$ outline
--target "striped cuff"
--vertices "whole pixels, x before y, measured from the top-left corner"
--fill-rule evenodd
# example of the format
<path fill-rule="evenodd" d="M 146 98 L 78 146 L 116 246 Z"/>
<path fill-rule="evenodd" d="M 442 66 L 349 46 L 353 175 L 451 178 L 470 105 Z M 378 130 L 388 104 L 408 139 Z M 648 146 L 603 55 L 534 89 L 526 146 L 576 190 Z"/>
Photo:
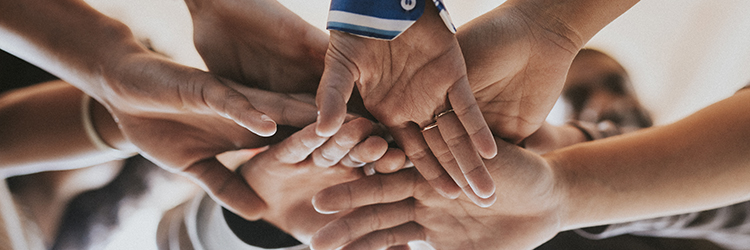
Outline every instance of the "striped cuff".
<path fill-rule="evenodd" d="M 332 0 L 327 25 L 327 29 L 341 31 L 364 37 L 388 40 L 392 40 L 409 28 L 423 14 L 425 6 L 426 0 Z M 453 24 L 450 17 L 441 0 L 432 0 L 439 11 L 440 16 L 448 28 L 453 33 L 457 32 Z"/>

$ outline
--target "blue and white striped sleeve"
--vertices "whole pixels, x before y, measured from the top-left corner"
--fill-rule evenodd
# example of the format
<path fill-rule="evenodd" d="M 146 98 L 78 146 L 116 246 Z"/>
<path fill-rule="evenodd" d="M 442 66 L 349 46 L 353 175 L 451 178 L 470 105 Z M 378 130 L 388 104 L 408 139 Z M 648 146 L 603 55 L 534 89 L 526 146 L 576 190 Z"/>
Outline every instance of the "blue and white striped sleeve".
<path fill-rule="evenodd" d="M 388 40 L 392 40 L 409 28 L 424 12 L 426 1 L 432 1 L 438 9 L 440 16 L 449 30 L 455 34 L 456 29 L 452 22 L 450 17 L 441 0 L 332 0 L 326 29 L 347 32 L 355 35 L 372 38 Z"/>

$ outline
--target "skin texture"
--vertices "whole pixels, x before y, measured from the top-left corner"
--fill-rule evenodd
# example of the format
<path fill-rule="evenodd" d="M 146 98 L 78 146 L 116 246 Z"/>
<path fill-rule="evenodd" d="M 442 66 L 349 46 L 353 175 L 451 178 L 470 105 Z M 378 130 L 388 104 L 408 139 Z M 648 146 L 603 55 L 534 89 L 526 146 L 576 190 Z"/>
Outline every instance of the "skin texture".
<path fill-rule="evenodd" d="M 500 156 L 484 162 L 497 183 L 503 183 L 496 198 L 504 202 L 494 204 L 485 210 L 473 210 L 459 204 L 478 199 L 470 195 L 451 201 L 437 198 L 433 193 L 424 190 L 424 180 L 405 170 L 394 175 L 371 177 L 327 189 L 315 196 L 315 207 L 323 211 L 336 211 L 357 208 L 354 212 L 329 224 L 316 234 L 312 241 L 314 249 L 332 249 L 344 245 L 346 249 L 380 248 L 403 244 L 412 240 L 424 240 L 439 249 L 530 249 L 547 240 L 564 227 L 564 214 L 569 211 L 564 201 L 567 196 L 566 182 L 557 180 L 560 176 L 544 158 L 504 142 L 519 142 L 538 129 L 560 93 L 568 69 L 578 49 L 600 29 L 637 1 L 622 1 L 603 3 L 588 1 L 553 2 L 549 1 L 510 1 L 461 28 L 458 37 L 465 57 L 470 82 L 478 103 L 494 134 L 504 139 L 498 141 Z M 474 233 L 455 234 L 457 226 Z"/>
<path fill-rule="evenodd" d="M 606 1 L 575 0 L 570 1 L 530 0 L 512 0 L 504 3 L 497 8 L 460 27 L 456 34 L 466 61 L 469 82 L 478 104 L 493 134 L 513 143 L 518 143 L 533 133 L 539 128 L 561 93 L 566 77 L 566 73 L 579 49 L 598 31 L 637 2 L 632 0 Z"/>
<path fill-rule="evenodd" d="M 353 212 L 325 226 L 314 237 L 312 242 L 314 249 L 332 249 L 345 245 L 343 249 L 369 249 L 401 244 L 411 240 L 424 240 L 439 249 L 531 249 L 547 240 L 559 231 L 596 225 L 615 223 L 708 209 L 729 205 L 748 199 L 748 156 L 750 132 L 745 125 L 750 121 L 750 116 L 745 111 L 750 108 L 750 91 L 744 90 L 727 99 L 717 103 L 673 124 L 591 142 L 581 143 L 540 156 L 498 140 L 501 155 L 486 162 L 494 178 L 502 181 L 505 192 L 497 193 L 501 201 L 486 209 L 471 209 L 460 204 L 468 199 L 464 197 L 452 201 L 441 198 L 425 187 L 424 180 L 409 170 L 388 175 L 376 175 L 331 187 L 315 195 L 315 208 L 322 211 L 341 211 L 356 208 Z M 454 231 L 459 226 L 473 233 L 459 234 Z"/>
<path fill-rule="evenodd" d="M 324 59 L 329 37 L 321 30 L 309 24 L 276 1 L 268 0 L 239 1 L 233 0 L 209 1 L 199 0 L 185 0 L 191 14 L 194 27 L 194 41 L 198 51 L 211 72 L 240 83 L 275 92 L 292 93 L 315 93 L 324 67 Z"/>
<path fill-rule="evenodd" d="M 331 185 L 357 179 L 365 175 L 358 164 L 353 165 L 348 163 L 357 162 L 372 164 L 377 161 L 384 161 L 392 165 L 391 168 L 400 168 L 404 163 L 404 154 L 386 154 L 388 146 L 384 138 L 370 135 L 377 132 L 377 127 L 367 119 L 357 118 L 344 124 L 337 134 L 329 138 L 318 136 L 314 130 L 315 126 L 312 124 L 297 132 L 278 144 L 272 145 L 265 151 L 257 155 L 244 164 L 240 171 L 242 175 L 268 206 L 268 211 L 264 214 L 263 219 L 270 222 L 308 244 L 313 234 L 324 225 L 340 215 L 332 214 L 325 215 L 315 211 L 310 201 L 315 193 Z"/>
<path fill-rule="evenodd" d="M 485 198 L 492 196 L 495 190 L 494 184 L 481 161 L 482 157 L 493 157 L 497 151 L 490 132 L 471 93 L 463 57 L 456 38 L 445 26 L 434 5 L 428 3 L 425 12 L 409 29 L 392 41 L 386 41 L 364 38 L 333 30 L 325 60 L 325 69 L 317 91 L 316 103 L 320 111 L 316 133 L 329 136 L 340 128 L 346 112 L 346 103 L 351 97 L 352 90 L 356 86 L 368 111 L 388 128 L 395 139 L 414 164 L 433 186 L 447 197 L 457 197 L 463 189 Z M 454 109 L 460 123 L 445 123 L 439 137 L 430 137 L 448 145 L 451 154 L 442 154 L 449 163 L 454 157 L 458 164 L 442 164 L 434 156 L 419 129 L 435 121 L 435 116 L 450 108 Z M 464 149 L 469 149 L 472 154 L 457 153 Z M 441 123 L 442 118 L 437 118 L 437 122 Z M 460 188 L 456 183 L 463 184 Z"/>
<path fill-rule="evenodd" d="M 114 160 L 106 157 L 100 157 L 101 153 L 89 140 L 82 125 L 82 118 L 81 105 L 83 93 L 74 87 L 62 81 L 53 81 L 11 91 L 3 93 L 0 97 L 0 127 L 4 128 L 0 131 L 0 139 L 5 143 L 0 143 L 0 158 L 4 159 L 0 165 L 0 171 L 5 177 L 52 170 L 79 168 L 96 162 L 91 159 L 97 158 L 101 163 Z M 126 141 L 112 118 L 106 110 L 96 102 L 92 102 L 90 107 L 92 124 L 101 137 L 107 144 L 119 149 L 124 152 L 135 152 L 133 145 Z"/>
<path fill-rule="evenodd" d="M 0 1 L 0 31 L 6 39 L 0 41 L 1 48 L 46 70 L 80 89 L 105 106 L 118 123 L 125 138 L 139 148 L 139 152 L 165 169 L 188 176 L 210 193 L 213 198 L 245 218 L 258 218 L 263 207 L 251 190 L 241 177 L 233 173 L 215 159 L 216 154 L 242 148 L 264 146 L 272 142 L 264 138 L 277 132 L 276 124 L 302 127 L 314 121 L 316 107 L 286 96 L 261 92 L 206 72 L 174 63 L 138 44 L 129 29 L 124 24 L 103 15 L 81 1 L 75 0 L 54 1 L 40 0 L 19 1 Z"/>
<path fill-rule="evenodd" d="M 492 176 L 504 182 L 498 182 L 504 191 L 497 194 L 500 201 L 487 208 L 479 208 L 466 196 L 454 200 L 446 199 L 431 189 L 425 180 L 414 169 L 406 169 L 394 174 L 369 176 L 362 179 L 328 188 L 314 196 L 315 208 L 322 211 L 345 211 L 355 208 L 352 212 L 328 224 L 317 233 L 311 242 L 314 249 L 334 249 L 345 244 L 344 249 L 381 249 L 389 246 L 402 245 L 410 241 L 423 240 L 439 249 L 529 249 L 549 239 L 557 233 L 561 225 L 561 201 L 552 169 L 539 156 L 498 139 L 499 155 L 495 158 L 485 161 Z"/>

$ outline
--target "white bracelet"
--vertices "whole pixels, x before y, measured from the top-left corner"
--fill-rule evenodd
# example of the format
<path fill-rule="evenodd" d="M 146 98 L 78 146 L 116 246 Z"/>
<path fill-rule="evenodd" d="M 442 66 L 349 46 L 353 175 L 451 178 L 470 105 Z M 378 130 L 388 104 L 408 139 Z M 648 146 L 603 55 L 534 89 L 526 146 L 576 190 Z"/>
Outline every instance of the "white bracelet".
<path fill-rule="evenodd" d="M 132 152 L 128 152 L 116 149 L 112 147 L 102 140 L 94 127 L 91 116 L 91 108 L 90 110 L 91 97 L 83 93 L 81 104 L 81 114 L 82 124 L 86 134 L 89 140 L 94 146 L 98 151 L 103 151 L 105 156 L 113 157 L 119 159 L 124 159 L 133 156 L 138 153 Z"/>

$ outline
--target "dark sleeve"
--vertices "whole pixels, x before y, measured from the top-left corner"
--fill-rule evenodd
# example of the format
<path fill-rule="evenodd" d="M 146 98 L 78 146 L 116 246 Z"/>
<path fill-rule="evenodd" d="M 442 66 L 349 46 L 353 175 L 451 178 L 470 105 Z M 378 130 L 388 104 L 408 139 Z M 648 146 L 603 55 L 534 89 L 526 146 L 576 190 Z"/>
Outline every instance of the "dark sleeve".
<path fill-rule="evenodd" d="M 253 221 L 248 221 L 224 208 L 222 208 L 225 221 L 234 234 L 246 244 L 258 247 L 271 249 L 297 246 L 303 244 L 292 236 L 284 232 L 273 225 L 263 220 Z"/>

